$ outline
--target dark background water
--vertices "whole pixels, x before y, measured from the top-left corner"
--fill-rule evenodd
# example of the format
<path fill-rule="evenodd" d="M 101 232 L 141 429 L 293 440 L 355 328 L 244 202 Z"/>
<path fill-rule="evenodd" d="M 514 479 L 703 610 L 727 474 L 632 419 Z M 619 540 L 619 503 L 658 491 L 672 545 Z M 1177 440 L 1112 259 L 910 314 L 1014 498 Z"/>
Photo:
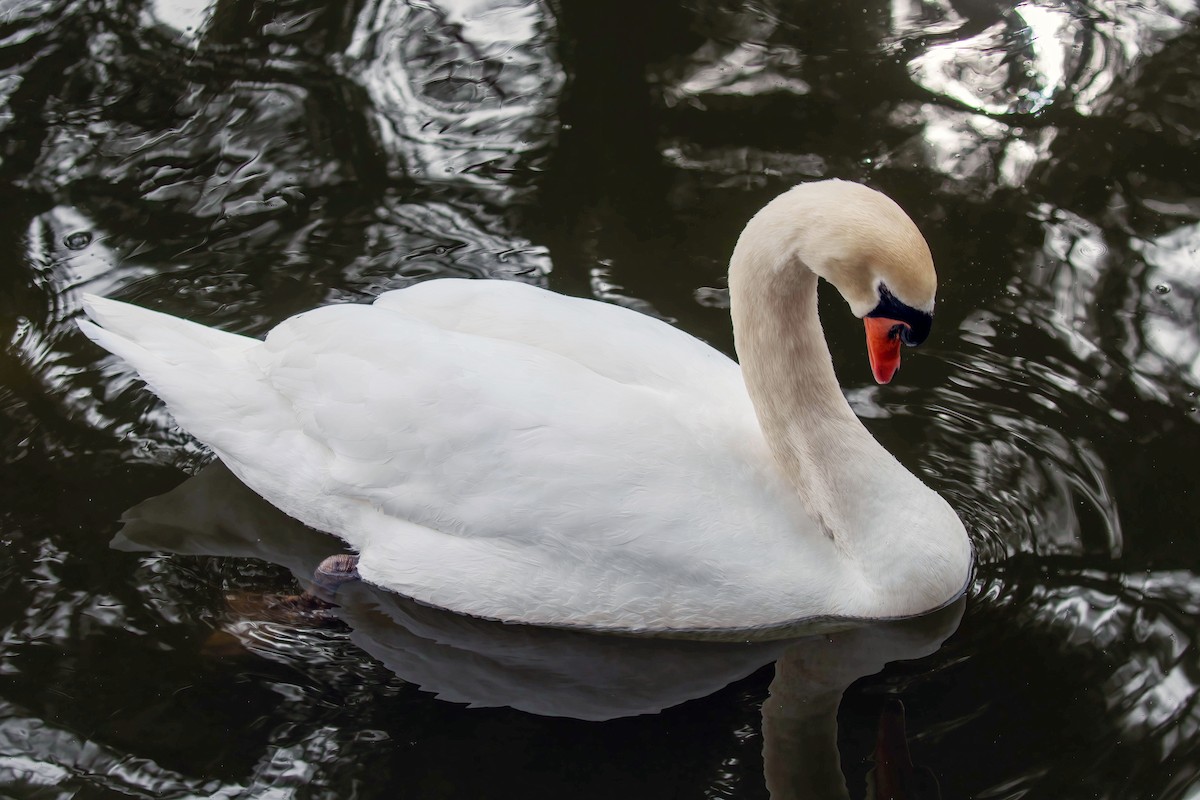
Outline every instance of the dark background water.
<path fill-rule="evenodd" d="M 944 798 L 1200 798 L 1198 695 L 1200 371 L 1200 34 L 1191 0 L 889 3 L 452 0 L 357 2 L 6 0 L 0 3 L 0 492 L 0 791 L 24 797 L 758 797 L 803 795 L 801 772 L 845 772 L 850 797 L 862 797 L 879 726 L 903 700 L 912 759 L 935 774 Z M 934 335 L 887 388 L 872 384 L 857 323 L 832 301 L 823 315 L 846 394 L 881 441 L 954 504 L 974 537 L 980 563 L 961 618 L 931 632 L 823 638 L 802 644 L 774 669 L 779 652 L 540 637 L 430 616 L 368 592 L 348 599 L 338 623 L 268 607 L 336 544 L 291 528 L 218 473 L 201 472 L 112 547 L 124 511 L 177 486 L 207 460 L 121 365 L 84 341 L 72 325 L 81 291 L 117 296 L 231 330 L 260 334 L 288 315 L 326 301 L 359 301 L 424 278 L 449 275 L 523 280 L 658 315 L 731 352 L 723 269 L 737 231 L 762 203 L 794 182 L 821 177 L 858 179 L 892 194 L 926 232 L 942 277 Z"/>

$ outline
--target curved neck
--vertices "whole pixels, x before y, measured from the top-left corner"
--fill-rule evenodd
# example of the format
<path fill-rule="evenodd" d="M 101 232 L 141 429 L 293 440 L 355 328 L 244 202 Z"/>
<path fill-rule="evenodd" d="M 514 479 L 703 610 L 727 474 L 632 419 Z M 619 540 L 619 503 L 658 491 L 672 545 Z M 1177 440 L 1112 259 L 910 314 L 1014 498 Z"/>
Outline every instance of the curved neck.
<path fill-rule="evenodd" d="M 761 213 L 752 220 L 741 237 L 732 257 L 729 277 L 735 346 L 748 390 L 765 437 L 782 472 L 795 487 L 811 516 L 822 526 L 826 534 L 844 546 L 842 532 L 862 530 L 861 507 L 849 494 L 870 477 L 866 472 L 882 458 L 893 461 L 860 422 L 841 393 L 817 311 L 817 277 L 797 256 L 794 243 L 779 235 L 779 226 L 770 213 Z"/>
<path fill-rule="evenodd" d="M 845 281 L 846 273 L 837 251 L 822 239 L 823 221 L 811 208 L 780 199 L 760 211 L 747 225 L 734 251 L 729 272 L 731 310 L 736 348 L 746 386 L 766 442 L 782 475 L 793 485 L 811 517 L 855 567 L 865 582 L 856 596 L 862 616 L 893 616 L 926 611 L 960 592 L 970 568 L 970 544 L 964 528 L 949 505 L 888 453 L 862 425 L 841 393 L 817 311 L 817 273 L 833 269 Z"/>

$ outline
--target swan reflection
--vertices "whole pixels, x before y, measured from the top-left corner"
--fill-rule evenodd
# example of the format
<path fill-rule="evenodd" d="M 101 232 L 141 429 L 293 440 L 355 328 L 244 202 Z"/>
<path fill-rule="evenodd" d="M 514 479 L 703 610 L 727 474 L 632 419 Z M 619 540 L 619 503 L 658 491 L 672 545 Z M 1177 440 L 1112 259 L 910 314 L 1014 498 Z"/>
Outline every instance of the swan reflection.
<path fill-rule="evenodd" d="M 598 721 L 652 713 L 711 694 L 775 661 L 777 670 L 763 712 L 765 776 L 774 798 L 847 796 L 837 745 L 837 709 L 842 694 L 856 679 L 879 671 L 887 662 L 928 656 L 957 628 L 964 601 L 925 617 L 883 624 L 820 623 L 809 637 L 760 641 L 698 641 L 608 636 L 499 623 L 460 616 L 422 605 L 363 583 L 349 583 L 338 590 L 336 616 L 349 627 L 348 639 L 402 679 L 446 701 L 477 707 L 509 707 L 539 715 Z M 294 522 L 245 488 L 222 466 L 215 463 L 167 494 L 144 502 L 128 512 L 114 547 L 263 559 L 284 566 L 306 584 L 318 563 L 338 547 L 337 541 Z M 285 640 L 289 647 L 321 647 L 321 637 L 297 638 L 262 630 L 279 624 L 279 616 L 241 601 L 238 621 L 227 629 L 249 649 L 265 654 Z"/>

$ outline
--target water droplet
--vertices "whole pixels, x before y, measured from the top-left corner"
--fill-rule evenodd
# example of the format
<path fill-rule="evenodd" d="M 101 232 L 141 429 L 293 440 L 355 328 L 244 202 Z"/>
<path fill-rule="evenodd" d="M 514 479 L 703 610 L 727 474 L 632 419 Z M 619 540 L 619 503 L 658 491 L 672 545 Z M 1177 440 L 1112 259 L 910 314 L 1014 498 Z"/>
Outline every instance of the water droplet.
<path fill-rule="evenodd" d="M 1157 294 L 1164 295 L 1170 293 L 1171 289 L 1170 286 L 1164 283 L 1160 283 L 1155 286 L 1154 290 Z"/>
<path fill-rule="evenodd" d="M 90 244 L 93 238 L 91 233 L 87 231 L 78 231 L 65 236 L 63 242 L 68 249 L 75 250 L 81 250 Z"/>

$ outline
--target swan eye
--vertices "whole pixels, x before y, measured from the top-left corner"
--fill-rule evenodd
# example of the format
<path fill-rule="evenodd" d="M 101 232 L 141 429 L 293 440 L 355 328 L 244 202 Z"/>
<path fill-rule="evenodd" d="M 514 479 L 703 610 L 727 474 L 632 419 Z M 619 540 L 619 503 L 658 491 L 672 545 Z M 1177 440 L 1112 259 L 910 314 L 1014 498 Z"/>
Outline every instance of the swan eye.
<path fill-rule="evenodd" d="M 919 346 L 928 336 L 932 326 L 932 315 L 909 306 L 895 297 L 884 283 L 880 283 L 878 289 L 880 298 L 876 307 L 865 316 L 869 318 L 885 318 L 895 324 L 888 329 L 887 338 L 891 340 L 898 340 L 908 346 Z"/>
<path fill-rule="evenodd" d="M 920 342 L 913 340 L 912 327 L 907 323 L 901 323 L 894 326 L 891 330 L 889 334 L 891 338 L 899 338 L 906 346 L 917 346 Z"/>

